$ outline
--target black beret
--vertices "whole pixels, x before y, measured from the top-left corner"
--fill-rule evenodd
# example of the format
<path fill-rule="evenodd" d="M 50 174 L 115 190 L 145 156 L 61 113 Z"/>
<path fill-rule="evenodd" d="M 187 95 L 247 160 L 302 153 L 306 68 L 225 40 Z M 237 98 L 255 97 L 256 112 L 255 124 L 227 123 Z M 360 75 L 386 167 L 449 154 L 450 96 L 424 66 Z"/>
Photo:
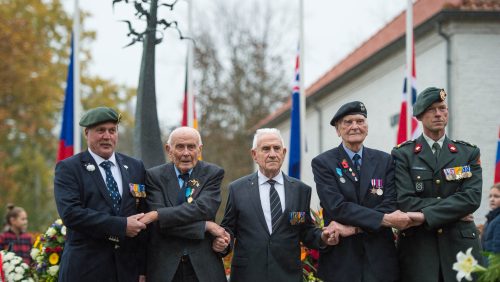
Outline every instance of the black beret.
<path fill-rule="evenodd" d="M 83 127 L 89 127 L 100 124 L 106 122 L 112 122 L 119 123 L 121 118 L 121 114 L 119 114 L 111 108 L 105 107 L 98 107 L 89 110 L 84 114 L 80 120 L 79 125 Z"/>
<path fill-rule="evenodd" d="M 367 111 L 365 106 L 363 102 L 358 101 L 354 101 L 345 104 L 341 106 L 332 119 L 330 123 L 333 126 L 335 126 L 335 123 L 345 116 L 348 115 L 360 114 L 366 117 L 367 117 Z"/>
<path fill-rule="evenodd" d="M 415 103 L 413 107 L 413 116 L 418 116 L 424 112 L 430 106 L 434 103 L 436 102 L 440 102 L 445 100 L 447 95 L 444 89 L 433 87 L 429 87 L 424 90 L 418 95 Z"/>

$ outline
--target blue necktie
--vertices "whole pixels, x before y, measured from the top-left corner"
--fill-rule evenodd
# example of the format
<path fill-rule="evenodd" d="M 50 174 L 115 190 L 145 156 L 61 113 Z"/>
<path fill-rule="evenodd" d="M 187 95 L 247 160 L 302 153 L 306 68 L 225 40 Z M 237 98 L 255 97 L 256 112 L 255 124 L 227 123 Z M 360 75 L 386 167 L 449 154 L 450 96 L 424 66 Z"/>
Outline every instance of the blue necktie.
<path fill-rule="evenodd" d="M 353 163 L 359 175 L 360 171 L 360 161 L 359 161 L 361 158 L 359 154 L 355 154 L 353 157 Z"/>
<path fill-rule="evenodd" d="M 276 182 L 275 180 L 271 179 L 267 181 L 270 185 L 270 204 L 271 212 L 272 230 L 273 233 L 276 228 L 276 225 L 282 213 L 281 203 L 279 195 L 276 190 L 274 186 Z"/>
<path fill-rule="evenodd" d="M 112 162 L 107 160 L 101 163 L 100 166 L 104 168 L 106 176 L 106 185 L 113 203 L 113 206 L 117 213 L 119 212 L 121 204 L 121 196 L 120 196 L 117 183 L 114 178 L 112 174 L 111 169 Z"/>
<path fill-rule="evenodd" d="M 178 199 L 178 206 L 186 201 L 186 192 L 188 185 L 189 177 L 189 173 L 183 173 L 185 174 L 180 174 L 178 177 L 183 180 L 183 184 L 180 191 L 179 190 Z"/>

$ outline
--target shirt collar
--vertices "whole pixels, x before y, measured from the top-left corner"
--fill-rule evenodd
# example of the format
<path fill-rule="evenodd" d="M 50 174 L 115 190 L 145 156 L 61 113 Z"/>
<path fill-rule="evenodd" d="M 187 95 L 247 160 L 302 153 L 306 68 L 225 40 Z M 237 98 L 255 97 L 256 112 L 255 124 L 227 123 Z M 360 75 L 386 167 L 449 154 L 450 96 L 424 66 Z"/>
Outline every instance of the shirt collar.
<path fill-rule="evenodd" d="M 354 152 L 346 147 L 344 143 L 342 143 L 342 145 L 344 149 L 348 155 L 351 160 L 352 160 L 355 154 L 358 154 L 361 158 L 362 160 L 363 154 L 363 147 L 362 145 L 359 151 L 360 152 Z"/>
<path fill-rule="evenodd" d="M 181 173 L 179 169 L 174 165 L 175 172 L 177 177 L 179 178 L 179 176 Z M 191 174 L 193 170 L 194 169 L 190 169 L 188 172 L 189 176 L 191 176 Z"/>
<path fill-rule="evenodd" d="M 263 174 L 260 170 L 257 171 L 258 175 L 258 181 L 259 185 L 261 185 L 265 183 L 269 180 L 269 178 Z M 280 171 L 276 176 L 271 179 L 275 180 L 278 184 L 282 184 L 283 186 L 284 182 L 283 173 Z"/>
<path fill-rule="evenodd" d="M 88 150 L 89 152 L 96 162 L 98 166 L 103 162 L 106 161 L 106 159 L 105 159 L 98 155 L 93 152 L 92 151 L 89 147 Z M 112 162 L 113 164 L 113 165 L 117 166 L 116 157 L 114 151 L 109 159 L 107 159 L 107 160 Z"/>
<path fill-rule="evenodd" d="M 425 140 L 428 144 L 431 149 L 432 147 L 432 146 L 436 141 L 440 146 L 442 149 L 443 145 L 446 135 L 443 135 L 439 140 L 435 141 L 431 138 L 425 135 L 425 133 L 423 133 L 423 136 Z"/>

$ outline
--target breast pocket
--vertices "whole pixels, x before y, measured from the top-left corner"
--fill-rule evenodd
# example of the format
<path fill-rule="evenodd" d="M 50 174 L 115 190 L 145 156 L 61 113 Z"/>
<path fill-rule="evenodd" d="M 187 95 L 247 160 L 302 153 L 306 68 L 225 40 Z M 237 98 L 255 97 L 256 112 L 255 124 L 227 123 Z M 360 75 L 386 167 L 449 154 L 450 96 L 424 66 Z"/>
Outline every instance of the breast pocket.
<path fill-rule="evenodd" d="M 427 191 L 429 192 L 432 187 L 433 173 L 433 172 L 428 170 L 412 169 L 411 173 L 413 182 L 414 184 L 415 192 L 420 193 L 424 193 L 422 192 Z"/>

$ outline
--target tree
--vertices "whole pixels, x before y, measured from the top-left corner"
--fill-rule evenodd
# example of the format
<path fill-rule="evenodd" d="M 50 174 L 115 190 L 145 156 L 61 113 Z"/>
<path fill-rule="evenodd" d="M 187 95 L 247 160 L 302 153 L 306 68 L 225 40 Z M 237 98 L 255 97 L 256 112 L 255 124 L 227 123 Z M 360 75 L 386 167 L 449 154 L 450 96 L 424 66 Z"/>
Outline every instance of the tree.
<path fill-rule="evenodd" d="M 59 125 L 69 59 L 70 39 L 72 19 L 63 8 L 59 0 L 48 1 L 34 0 L 0 0 L 0 67 L 0 159 L 0 209 L 10 202 L 25 208 L 30 216 L 30 230 L 43 230 L 57 215 L 53 198 L 53 175 L 59 131 Z M 103 104 L 124 109 L 130 104 L 130 90 L 106 80 L 91 76 L 85 72 L 91 56 L 84 44 L 89 44 L 94 37 L 94 32 L 83 32 L 82 37 L 82 78 L 85 103 L 84 108 Z M 132 122 L 129 114 L 124 123 Z M 82 13 L 82 21 L 89 15 Z"/>
<path fill-rule="evenodd" d="M 262 7 L 256 3 L 249 7 L 241 8 L 242 3 L 229 5 L 219 1 L 213 16 L 218 24 L 214 29 L 209 29 L 209 25 L 204 24 L 197 28 L 195 51 L 195 84 L 198 91 L 197 100 L 200 107 L 200 125 L 204 146 L 203 153 L 204 159 L 220 165 L 226 169 L 224 185 L 253 171 L 253 161 L 250 155 L 251 143 L 256 124 L 282 104 L 290 93 L 291 72 L 284 72 L 283 59 L 279 44 L 281 37 L 279 31 L 273 23 L 279 15 L 268 6 Z M 211 20 L 204 19 L 203 23 Z"/>

